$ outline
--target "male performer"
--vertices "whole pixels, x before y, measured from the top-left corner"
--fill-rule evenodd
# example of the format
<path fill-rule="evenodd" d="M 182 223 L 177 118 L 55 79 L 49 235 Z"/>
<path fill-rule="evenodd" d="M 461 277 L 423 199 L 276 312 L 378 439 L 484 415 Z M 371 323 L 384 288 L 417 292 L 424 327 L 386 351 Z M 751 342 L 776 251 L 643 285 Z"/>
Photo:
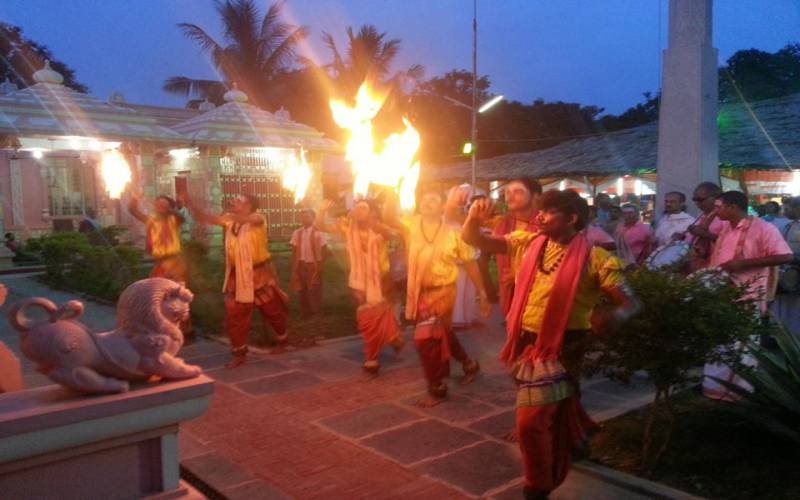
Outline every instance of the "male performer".
<path fill-rule="evenodd" d="M 482 317 L 488 317 L 490 305 L 474 255 L 476 250 L 463 242 L 458 230 L 444 220 L 444 199 L 440 192 L 430 191 L 421 193 L 419 204 L 419 215 L 408 218 L 401 223 L 396 215 L 395 200 L 388 200 L 384 208 L 385 220 L 395 226 L 404 229 L 409 250 L 406 318 L 415 323 L 414 339 L 428 385 L 428 395 L 416 403 L 421 407 L 435 406 L 447 397 L 448 387 L 444 380 L 450 373 L 449 358 L 453 358 L 460 362 L 465 375 L 461 383 L 470 383 L 481 367 L 479 363 L 467 355 L 452 329 L 452 315 L 455 302 L 458 264 L 462 262 L 470 279 L 477 287 Z"/>
<path fill-rule="evenodd" d="M 547 191 L 540 199 L 538 225 L 540 233 L 514 232 L 502 238 L 480 235 L 479 227 L 492 213 L 491 203 L 474 203 L 462 233 L 464 240 L 484 250 L 509 254 L 516 277 L 516 287 L 507 320 L 507 340 L 500 357 L 509 367 L 518 385 L 517 408 L 517 432 L 525 466 L 525 493 L 527 498 L 544 498 L 565 480 L 574 450 L 579 449 L 595 426 L 581 405 L 578 386 L 584 348 L 590 329 L 605 329 L 611 320 L 623 321 L 637 310 L 638 305 L 624 285 L 621 262 L 602 248 L 590 245 L 583 230 L 588 218 L 588 205 L 578 194 L 572 191 Z M 601 317 L 592 315 L 601 292 L 607 294 L 618 307 Z"/>
<path fill-rule="evenodd" d="M 655 236 L 657 245 L 662 246 L 670 243 L 683 235 L 694 220 L 692 216 L 685 212 L 685 204 L 686 198 L 684 194 L 679 192 L 670 192 L 665 194 L 664 203 L 664 215 L 657 222 L 655 230 Z"/>
<path fill-rule="evenodd" d="M 251 324 L 254 305 L 260 310 L 265 323 L 269 323 L 275 332 L 279 343 L 288 341 L 287 327 L 288 297 L 279 287 L 277 275 L 272 265 L 267 243 L 266 222 L 264 216 L 258 213 L 258 199 L 249 195 L 241 195 L 231 200 L 230 210 L 219 215 L 205 214 L 187 199 L 185 203 L 199 223 L 222 226 L 224 231 L 225 247 L 225 275 L 223 289 L 226 312 L 223 327 L 230 340 L 233 358 L 225 367 L 235 368 L 245 363 L 248 350 L 247 339 Z"/>
<path fill-rule="evenodd" d="M 716 241 L 725 224 L 716 214 L 714 210 L 714 205 L 716 198 L 721 192 L 720 186 L 712 182 L 703 182 L 695 188 L 692 199 L 701 213 L 688 229 L 687 243 L 691 244 L 692 252 L 692 260 L 689 270 L 694 271 L 707 267 Z"/>
<path fill-rule="evenodd" d="M 308 209 L 301 211 L 301 219 L 302 227 L 295 230 L 292 235 L 290 242 L 292 249 L 292 267 L 291 288 L 299 294 L 301 310 L 304 317 L 314 315 L 320 312 L 322 297 L 322 270 L 327 249 L 325 235 L 314 227 L 315 214 L 313 210 Z"/>
<path fill-rule="evenodd" d="M 542 193 L 542 188 L 537 180 L 526 178 L 520 178 L 509 182 L 505 189 L 505 200 L 508 207 L 508 213 L 503 216 L 494 227 L 493 235 L 502 237 L 515 231 L 537 232 L 536 222 L 537 214 L 537 201 Z M 507 255 L 497 254 L 496 256 L 501 312 L 505 316 L 509 310 L 514 290 L 514 277 L 510 267 L 510 263 Z"/>
<path fill-rule="evenodd" d="M 765 314 L 767 307 L 768 279 L 771 267 L 793 262 L 794 257 L 791 249 L 775 226 L 768 222 L 756 217 L 748 216 L 748 199 L 744 193 L 737 191 L 727 191 L 717 196 L 715 204 L 716 215 L 726 223 L 718 238 L 710 259 L 709 267 L 717 267 L 729 273 L 736 284 L 748 284 L 750 298 L 756 300 L 761 314 Z M 719 364 L 705 366 L 704 372 L 703 394 L 712 399 L 734 400 L 731 393 L 708 377 L 724 379 L 747 388 L 746 383 L 735 376 L 727 366 Z M 745 363 L 751 362 L 745 357 Z"/>
<path fill-rule="evenodd" d="M 617 254 L 623 261 L 626 266 L 632 266 L 641 265 L 647 257 L 652 249 L 654 238 L 653 232 L 650 226 L 641 221 L 640 214 L 638 207 L 632 204 L 626 204 L 621 207 L 622 211 L 623 223 L 618 225 L 615 234 Z"/>
<path fill-rule="evenodd" d="M 146 230 L 146 251 L 155 260 L 155 265 L 149 277 L 163 277 L 186 285 L 187 276 L 187 268 L 181 252 L 180 228 L 184 220 L 176 210 L 176 203 L 172 198 L 162 195 L 156 198 L 154 205 L 154 214 L 146 215 L 140 208 L 140 196 L 133 192 L 128 205 L 129 211 L 133 217 L 145 224 Z"/>
<path fill-rule="evenodd" d="M 357 201 L 348 219 L 341 220 L 335 225 L 326 224 L 326 217 L 332 203 L 327 200 L 322 203 L 316 224 L 317 230 L 344 235 L 350 263 L 350 271 L 348 282 L 356 308 L 357 327 L 364 341 L 365 362 L 362 369 L 369 374 L 377 374 L 380 368 L 378 357 L 384 346 L 391 345 L 398 353 L 405 343 L 401 336 L 390 295 L 391 282 L 389 260 L 387 250 L 387 242 L 391 237 L 391 231 L 377 220 L 377 216 L 371 204 L 365 200 Z"/>

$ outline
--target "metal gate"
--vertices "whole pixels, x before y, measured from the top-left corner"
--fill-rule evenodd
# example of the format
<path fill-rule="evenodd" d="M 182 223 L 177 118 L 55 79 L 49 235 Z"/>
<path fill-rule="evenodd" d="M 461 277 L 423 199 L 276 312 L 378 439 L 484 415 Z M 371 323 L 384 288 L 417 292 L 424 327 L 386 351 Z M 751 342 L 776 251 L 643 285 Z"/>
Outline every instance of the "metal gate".
<path fill-rule="evenodd" d="M 251 148 L 249 149 L 239 149 L 221 159 L 221 186 L 223 207 L 227 205 L 228 200 L 241 194 L 253 196 L 259 201 L 259 211 L 267 218 L 267 229 L 269 237 L 274 238 L 290 237 L 293 230 L 300 225 L 298 213 L 302 210 L 295 206 L 293 193 L 282 187 L 280 173 L 283 169 L 286 161 L 290 160 L 295 151 L 275 148 Z"/>

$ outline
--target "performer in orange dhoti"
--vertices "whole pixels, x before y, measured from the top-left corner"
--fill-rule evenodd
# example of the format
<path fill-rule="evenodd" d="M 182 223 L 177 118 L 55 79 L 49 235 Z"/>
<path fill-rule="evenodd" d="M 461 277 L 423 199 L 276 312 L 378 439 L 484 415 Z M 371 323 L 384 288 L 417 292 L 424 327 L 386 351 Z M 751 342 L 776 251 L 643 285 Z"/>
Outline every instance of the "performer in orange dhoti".
<path fill-rule="evenodd" d="M 176 203 L 172 198 L 163 195 L 156 198 L 154 205 L 154 214 L 146 215 L 140 208 L 140 197 L 136 194 L 132 194 L 128 207 L 131 215 L 146 225 L 146 251 L 155 260 L 155 265 L 149 277 L 160 277 L 167 278 L 185 285 L 187 278 L 187 268 L 181 252 L 180 228 L 184 221 L 183 217 L 178 213 Z"/>
<path fill-rule="evenodd" d="M 350 272 L 348 282 L 357 309 L 356 316 L 358 330 L 364 340 L 365 361 L 363 368 L 367 373 L 376 374 L 380 368 L 378 357 L 384 346 L 391 345 L 398 353 L 405 343 L 400 334 L 400 329 L 394 313 L 394 304 L 389 300 L 391 281 L 389 275 L 390 266 L 387 250 L 387 240 L 391 238 L 391 230 L 380 223 L 370 204 L 365 200 L 358 201 L 351 212 L 349 219 L 340 220 L 337 225 L 326 224 L 326 216 L 332 202 L 326 200 L 322 205 L 316 225 L 317 229 L 331 233 L 338 233 L 344 236 L 350 262 Z"/>
<path fill-rule="evenodd" d="M 479 227 L 491 215 L 491 203 L 479 202 L 472 206 L 462 234 L 465 241 L 487 251 L 508 254 L 516 277 L 516 287 L 507 319 L 507 340 L 500 357 L 510 369 L 517 383 L 517 433 L 524 461 L 526 482 L 525 489 L 526 498 L 544 498 L 564 481 L 570 466 L 572 453 L 581 447 L 589 434 L 596 427 L 580 404 L 579 383 L 584 346 L 591 329 L 601 329 L 613 319 L 623 320 L 636 311 L 637 305 L 624 285 L 621 262 L 602 248 L 590 245 L 584 231 L 588 215 L 588 205 L 577 193 L 570 191 L 550 191 L 541 196 L 538 220 L 539 233 L 513 232 L 503 238 L 481 235 Z M 618 305 L 607 317 L 593 317 L 594 307 L 602 291 Z"/>
<path fill-rule="evenodd" d="M 475 258 L 475 249 L 464 243 L 456 229 L 444 221 L 444 200 L 439 192 L 427 192 L 420 197 L 419 210 L 420 215 L 409 218 L 400 223 L 397 218 L 393 203 L 387 203 L 385 219 L 404 230 L 409 250 L 406 318 L 415 322 L 415 344 L 423 366 L 428 386 L 428 396 L 417 403 L 421 406 L 432 406 L 447 398 L 448 387 L 444 380 L 450 373 L 450 357 L 461 363 L 465 376 L 463 383 L 470 382 L 480 368 L 479 363 L 468 356 L 453 331 L 451 322 L 455 298 L 459 262 L 463 263 L 466 272 L 478 290 L 481 314 L 488 317 L 490 305 Z"/>
<path fill-rule="evenodd" d="M 253 307 L 258 307 L 263 317 L 265 324 L 269 324 L 276 333 L 278 342 L 283 343 L 287 341 L 288 296 L 280 289 L 277 275 L 272 265 L 267 243 L 266 222 L 264 216 L 258 213 L 258 199 L 248 195 L 240 195 L 232 200 L 229 212 L 216 216 L 203 213 L 187 199 L 186 203 L 196 220 L 202 223 L 222 226 L 225 233 L 225 275 L 223 289 L 226 312 L 223 327 L 230 340 L 233 358 L 225 367 L 235 368 L 245 363 L 248 350 L 247 339 L 252 320 Z"/>

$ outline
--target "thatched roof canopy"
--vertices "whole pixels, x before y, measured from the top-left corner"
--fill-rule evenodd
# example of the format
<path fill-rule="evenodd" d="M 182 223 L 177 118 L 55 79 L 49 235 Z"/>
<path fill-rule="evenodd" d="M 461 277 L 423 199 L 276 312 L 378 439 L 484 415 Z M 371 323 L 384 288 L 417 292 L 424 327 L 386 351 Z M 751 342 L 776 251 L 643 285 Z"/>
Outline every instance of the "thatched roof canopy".
<path fill-rule="evenodd" d="M 656 171 L 658 124 L 655 122 L 634 128 L 567 141 L 550 148 L 530 152 L 505 155 L 479 160 L 477 164 L 477 176 L 480 181 L 505 180 L 526 176 L 541 178 L 586 176 L 615 176 Z M 800 93 L 789 96 L 751 103 L 752 114 L 744 104 L 728 104 L 721 107 L 718 115 L 719 141 L 719 161 L 721 166 L 748 169 L 800 169 Z M 452 165 L 434 166 L 423 169 L 423 178 L 432 181 L 447 181 L 469 179 L 471 170 L 469 161 Z"/>

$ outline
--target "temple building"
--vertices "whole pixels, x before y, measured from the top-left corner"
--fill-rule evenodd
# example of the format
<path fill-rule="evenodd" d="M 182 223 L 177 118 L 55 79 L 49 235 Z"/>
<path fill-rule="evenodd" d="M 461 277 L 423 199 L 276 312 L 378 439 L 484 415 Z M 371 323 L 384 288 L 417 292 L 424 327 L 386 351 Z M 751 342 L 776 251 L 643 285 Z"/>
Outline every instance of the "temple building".
<path fill-rule="evenodd" d="M 23 239 L 52 231 L 73 230 L 88 213 L 94 211 L 102 225 L 122 225 L 131 227 L 134 240 L 142 233 L 120 202 L 109 197 L 102 176 L 103 159 L 109 151 L 119 151 L 127 162 L 133 175 L 132 181 L 148 200 L 162 194 L 174 197 L 185 192 L 211 212 L 221 211 L 227 198 L 243 193 L 254 195 L 259 199 L 260 209 L 268 218 L 270 237 L 288 236 L 297 224 L 297 208 L 291 192 L 281 187 L 281 172 L 286 165 L 305 160 L 311 167 L 313 175 L 306 199 L 318 200 L 321 195 L 321 164 L 332 157 L 341 156 L 339 145 L 312 128 L 292 121 L 286 111 L 271 113 L 247 104 L 247 95 L 235 88 L 225 95 L 226 103 L 218 108 L 208 103 L 195 110 L 129 104 L 117 93 L 107 102 L 62 86 L 63 77 L 47 65 L 33 75 L 36 84 L 21 90 L 11 83 L 0 84 L 0 229 Z"/>

